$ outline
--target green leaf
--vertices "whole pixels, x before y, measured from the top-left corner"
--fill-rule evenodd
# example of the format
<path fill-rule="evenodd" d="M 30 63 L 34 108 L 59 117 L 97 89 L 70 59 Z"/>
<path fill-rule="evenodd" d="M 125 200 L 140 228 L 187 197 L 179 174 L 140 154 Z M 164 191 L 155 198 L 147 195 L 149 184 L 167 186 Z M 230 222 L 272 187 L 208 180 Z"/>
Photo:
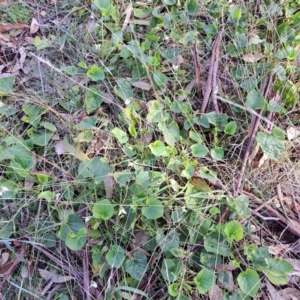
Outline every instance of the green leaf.
<path fill-rule="evenodd" d="M 164 235 L 163 230 L 162 231 L 159 227 L 156 232 L 156 241 L 157 243 L 164 253 L 169 253 L 170 249 L 179 247 L 179 238 L 178 233 L 174 230 L 173 230 L 169 233 L 166 235 Z"/>
<path fill-rule="evenodd" d="M 47 122 L 41 122 L 39 125 L 44 128 L 52 132 L 56 132 L 57 128 L 51 123 Z"/>
<path fill-rule="evenodd" d="M 277 27 L 277 31 L 279 35 L 280 43 L 284 44 L 285 43 L 291 43 L 295 41 L 295 30 L 290 27 L 289 27 L 287 23 L 282 23 Z"/>
<path fill-rule="evenodd" d="M 176 59 L 181 50 L 181 48 L 178 48 L 173 47 L 169 48 L 164 49 L 166 50 L 161 51 L 161 55 L 167 59 L 168 60 L 172 61 Z M 187 104 L 186 102 L 185 104 Z"/>
<path fill-rule="evenodd" d="M 45 146 L 48 144 L 52 137 L 54 133 L 45 129 L 41 129 L 35 130 L 32 128 L 28 130 L 27 129 L 27 133 L 30 138 L 34 143 L 36 145 L 41 146 Z"/>
<path fill-rule="evenodd" d="M 74 251 L 81 250 L 79 249 L 83 248 L 86 242 L 87 236 L 86 228 L 84 227 L 83 227 L 79 229 L 79 230 L 76 234 L 72 231 L 69 232 L 66 238 L 66 244 L 68 248 Z"/>
<path fill-rule="evenodd" d="M 265 101 L 263 96 L 257 91 L 256 90 L 251 90 L 247 96 L 247 100 L 246 103 L 245 103 L 247 107 L 252 109 L 254 110 L 264 108 Z"/>
<path fill-rule="evenodd" d="M 228 115 L 226 114 L 219 114 L 215 112 L 212 112 L 204 114 L 201 115 L 199 125 L 200 125 L 206 128 L 210 128 L 210 125 L 208 124 L 211 124 L 218 128 L 218 129 L 223 130 L 223 129 L 227 124 L 228 119 Z"/>
<path fill-rule="evenodd" d="M 42 39 L 38 36 L 37 35 L 34 39 L 33 44 L 36 48 L 37 52 L 38 51 L 51 47 L 52 44 L 51 43 L 47 38 L 42 38 Z"/>
<path fill-rule="evenodd" d="M 98 157 L 94 157 L 92 160 L 88 161 L 84 161 L 79 165 L 78 170 L 79 177 L 86 178 L 92 178 L 96 184 L 98 184 L 104 181 L 107 177 L 111 170 L 111 169 L 107 163 L 103 161 Z"/>
<path fill-rule="evenodd" d="M 135 176 L 134 174 L 129 171 L 131 170 L 126 170 L 119 172 L 115 172 L 114 174 L 114 178 L 119 185 L 121 186 L 125 186 L 127 183 L 128 182 L 132 180 Z"/>
<path fill-rule="evenodd" d="M 238 124 L 234 121 L 229 122 L 227 125 L 226 125 L 224 129 L 224 133 L 230 135 L 234 135 L 236 131 L 237 125 Z"/>
<path fill-rule="evenodd" d="M 78 129 L 81 130 L 95 129 L 95 125 L 97 122 L 97 117 L 93 116 L 86 118 L 80 122 L 77 126 Z"/>
<path fill-rule="evenodd" d="M 12 93 L 13 91 L 13 86 L 15 79 L 15 77 L 14 76 L 10 76 L 8 77 L 4 77 L 0 78 L 0 96 L 6 95 Z"/>
<path fill-rule="evenodd" d="M 222 260 L 220 255 L 217 255 L 214 253 L 207 252 L 205 249 L 202 249 L 200 256 L 200 262 L 205 266 L 208 268 L 214 268 L 221 264 Z"/>
<path fill-rule="evenodd" d="M 108 264 L 113 268 L 120 268 L 123 262 L 125 255 L 124 256 L 124 251 L 122 247 L 117 245 L 113 245 L 111 248 L 111 250 L 107 253 L 105 257 Z"/>
<path fill-rule="evenodd" d="M 206 167 L 201 167 L 200 170 L 200 177 L 203 178 L 210 180 L 214 182 L 217 181 L 217 176 L 215 172 L 210 170 Z"/>
<path fill-rule="evenodd" d="M 81 228 L 85 228 L 85 225 L 83 221 L 75 214 L 69 214 L 66 221 L 65 221 L 61 227 L 58 232 L 58 236 L 64 241 L 66 241 L 68 235 L 71 231 L 76 234 L 78 233 Z"/>
<path fill-rule="evenodd" d="M 32 155 L 32 153 L 24 145 L 20 143 L 21 144 L 13 145 L 4 149 L 0 149 L 0 160 L 3 160 L 10 159 L 17 164 L 20 168 L 24 170 L 28 170 L 32 168 L 34 165 L 34 161 Z M 15 172 L 18 172 L 17 168 Z"/>
<path fill-rule="evenodd" d="M 243 50 L 242 52 L 241 48 L 236 48 L 230 41 L 227 46 L 226 51 L 230 57 L 238 57 L 242 55 L 243 54 Z"/>
<path fill-rule="evenodd" d="M 168 125 L 164 123 L 159 123 L 158 126 L 159 129 L 162 133 L 164 137 L 165 141 L 168 145 L 172 147 L 175 146 L 175 142 L 177 142 L 180 136 L 180 133 L 178 125 L 175 121 L 174 121 L 169 124 Z"/>
<path fill-rule="evenodd" d="M 74 75 L 76 75 L 78 71 L 78 69 L 74 66 L 66 66 L 64 65 L 60 67 L 60 70 L 66 73 L 71 76 Z"/>
<path fill-rule="evenodd" d="M 191 148 L 193 156 L 198 157 L 205 157 L 208 153 L 209 151 L 206 146 L 200 143 L 199 143 L 192 145 Z"/>
<path fill-rule="evenodd" d="M 85 98 L 86 110 L 89 115 L 91 113 L 99 108 L 102 102 L 102 92 L 94 88 L 92 88 L 88 90 L 86 95 Z"/>
<path fill-rule="evenodd" d="M 253 90 L 257 88 L 257 83 L 258 83 L 256 79 L 252 78 L 248 78 L 244 80 L 240 83 L 240 87 L 244 89 L 247 92 L 251 92 L 249 91 Z"/>
<path fill-rule="evenodd" d="M 105 76 L 104 72 L 102 68 L 95 65 L 91 66 L 89 70 L 87 72 L 87 76 L 93 81 L 95 81 L 104 80 Z"/>
<path fill-rule="evenodd" d="M 125 269 L 127 273 L 129 273 L 132 278 L 138 281 L 140 281 L 143 277 L 148 268 L 147 263 L 147 259 L 146 255 L 137 251 L 138 252 L 134 252 L 134 261 L 127 259 L 125 262 Z"/>
<path fill-rule="evenodd" d="M 267 106 L 268 111 L 278 113 L 276 112 L 280 112 L 283 109 L 281 105 L 280 105 L 276 102 L 272 100 L 270 100 Z"/>
<path fill-rule="evenodd" d="M 95 218 L 99 219 L 108 220 L 113 216 L 114 212 L 114 205 L 112 205 L 110 201 L 106 199 L 99 201 L 94 204 L 92 209 L 93 215 Z"/>
<path fill-rule="evenodd" d="M 152 153 L 156 156 L 160 156 L 164 153 L 165 149 L 165 147 L 164 143 L 158 140 L 154 142 L 149 144 L 149 147 Z"/>
<path fill-rule="evenodd" d="M 263 132 L 258 132 L 256 138 L 257 143 L 259 144 L 265 154 L 270 158 L 275 160 L 279 158 L 282 155 L 285 150 L 284 135 L 280 129 L 274 128 L 271 134 L 267 134 Z"/>
<path fill-rule="evenodd" d="M 161 272 L 162 275 L 165 280 L 169 283 L 171 283 L 177 280 L 178 277 L 181 272 L 181 268 L 180 263 L 177 259 L 164 259 L 162 263 Z"/>
<path fill-rule="evenodd" d="M 175 4 L 175 0 L 163 0 L 163 2 L 167 5 L 174 5 Z"/>
<path fill-rule="evenodd" d="M 47 191 L 43 191 L 45 192 L 41 192 L 38 196 L 38 199 L 46 199 L 49 203 L 54 197 L 55 199 L 55 193 L 53 192 Z"/>
<path fill-rule="evenodd" d="M 251 213 L 249 209 L 248 210 L 249 201 L 248 197 L 244 195 L 242 195 L 237 198 L 234 199 L 234 198 L 227 197 L 227 201 L 228 205 L 233 211 L 237 212 L 238 216 L 241 217 L 245 217 L 251 215 Z"/>
<path fill-rule="evenodd" d="M 224 156 L 224 149 L 221 147 L 216 147 L 212 149 L 211 150 L 211 155 L 214 160 L 222 160 Z"/>
<path fill-rule="evenodd" d="M 24 113 L 28 115 L 22 118 L 23 121 L 28 123 L 34 126 L 35 127 L 37 127 L 40 122 L 41 118 L 41 115 L 45 113 L 46 111 L 45 109 L 39 106 L 26 103 L 28 104 L 23 105 L 22 110 L 23 108 Z"/>
<path fill-rule="evenodd" d="M 203 135 L 200 134 L 200 133 L 192 131 L 190 131 L 189 134 L 189 138 L 196 142 L 201 143 L 205 140 L 204 139 Z"/>
<path fill-rule="evenodd" d="M 194 279 L 194 283 L 195 282 L 198 289 L 201 294 L 205 294 L 212 288 L 215 283 L 216 279 L 216 277 L 213 271 L 211 271 L 205 268 L 203 268 L 197 275 Z"/>
<path fill-rule="evenodd" d="M 267 268 L 268 266 L 266 260 L 270 258 L 270 254 L 269 253 L 268 248 L 259 247 L 251 251 L 248 255 L 248 259 L 252 260 L 253 263 L 256 268 L 261 271 Z"/>
<path fill-rule="evenodd" d="M 226 257 L 230 256 L 230 250 L 227 242 L 220 233 L 216 232 L 211 232 L 205 237 L 204 242 L 204 247 L 206 250 L 206 251 L 218 254 Z"/>
<path fill-rule="evenodd" d="M 287 284 L 287 282 L 286 275 L 292 271 L 294 267 L 288 262 L 282 259 L 277 259 L 279 258 L 273 259 L 269 258 L 265 258 L 265 262 L 266 262 L 268 266 L 266 270 L 263 271 L 267 277 L 270 281 L 272 283 L 275 285 L 283 285 Z"/>
<path fill-rule="evenodd" d="M 274 66 L 274 69 L 273 69 L 277 76 L 280 81 L 285 81 L 286 79 L 286 71 L 284 67 L 278 64 Z"/>
<path fill-rule="evenodd" d="M 162 90 L 165 86 L 168 80 L 168 77 L 163 74 L 160 72 L 154 72 L 153 75 L 152 75 L 155 86 L 158 90 Z"/>
<path fill-rule="evenodd" d="M 85 62 L 83 61 L 81 61 L 76 65 L 81 68 L 86 69 L 88 68 Z"/>
<path fill-rule="evenodd" d="M 120 129 L 121 128 L 116 127 L 111 131 L 113 134 L 121 144 L 124 144 L 128 142 L 128 138 L 127 133 Z"/>
<path fill-rule="evenodd" d="M 6 116 L 7 117 L 11 116 L 16 114 L 17 110 L 11 106 L 5 105 L 4 105 L 0 107 L 0 114 L 2 114 Z M 0 93 L 1 96 L 1 91 Z M 1 86 L 0 89 L 1 90 Z"/>
<path fill-rule="evenodd" d="M 252 296 L 250 297 L 255 297 L 260 287 L 260 281 L 258 273 L 254 270 L 250 269 L 247 269 L 247 270 L 239 274 L 237 278 L 237 281 L 242 291 L 247 295 Z"/>
<path fill-rule="evenodd" d="M 225 225 L 224 232 L 225 232 L 229 240 L 233 240 L 240 241 L 243 237 L 243 229 L 241 225 L 237 221 L 233 220 L 226 224 Z"/>
<path fill-rule="evenodd" d="M 114 13 L 115 9 L 111 3 L 111 1 L 109 0 L 94 0 L 94 4 L 99 8 L 102 13 L 104 17 L 109 17 Z"/>
<path fill-rule="evenodd" d="M 147 206 L 142 208 L 142 214 L 148 219 L 154 220 L 155 219 L 161 218 L 163 215 L 164 211 L 162 203 L 157 199 L 153 198 L 149 198 L 146 200 L 146 204 Z"/>
<path fill-rule="evenodd" d="M 171 296 L 176 297 L 178 295 L 178 291 L 179 285 L 178 283 L 172 283 L 174 284 L 170 284 L 168 287 L 168 292 Z"/>
<path fill-rule="evenodd" d="M 159 103 L 157 100 L 154 100 L 150 102 L 149 110 L 146 119 L 150 122 L 160 122 L 165 121 L 169 118 L 169 114 L 164 110 L 164 105 Z"/>
<path fill-rule="evenodd" d="M 198 4 L 196 0 L 189 0 L 185 1 L 185 10 L 187 14 L 193 16 L 197 14 L 199 10 L 199 8 Z"/>
<path fill-rule="evenodd" d="M 116 94 L 123 100 L 126 105 L 130 104 L 131 101 L 133 97 L 133 92 L 131 84 L 126 80 L 127 79 L 122 78 L 117 81 L 117 85 L 114 88 Z"/>
<path fill-rule="evenodd" d="M 233 13 L 234 18 L 238 20 L 242 17 L 242 11 L 241 7 L 238 7 Z"/>

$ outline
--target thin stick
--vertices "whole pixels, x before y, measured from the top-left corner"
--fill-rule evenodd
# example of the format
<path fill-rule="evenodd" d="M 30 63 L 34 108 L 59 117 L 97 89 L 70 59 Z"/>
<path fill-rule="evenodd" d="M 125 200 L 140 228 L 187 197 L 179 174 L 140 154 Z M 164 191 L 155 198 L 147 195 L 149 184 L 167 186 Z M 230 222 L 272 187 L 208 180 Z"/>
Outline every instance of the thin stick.
<path fill-rule="evenodd" d="M 0 291 L 2 291 L 2 288 L 4 284 L 13 271 L 15 267 L 16 267 L 20 260 L 23 255 L 24 255 L 25 251 L 25 245 L 21 250 L 19 255 L 17 256 L 15 260 L 12 264 L 8 270 L 0 283 Z"/>
<path fill-rule="evenodd" d="M 195 72 L 195 81 L 197 89 L 197 93 L 199 100 L 202 98 L 201 82 L 200 80 L 201 76 L 200 65 L 198 58 L 197 44 L 195 42 L 193 50 L 193 56 Z"/>
<path fill-rule="evenodd" d="M 284 224 L 287 228 L 285 228 L 295 235 L 299 237 L 300 237 L 300 222 L 297 220 L 289 220 L 285 218 L 277 211 L 268 205 L 265 205 L 266 211 L 274 217 L 278 218 L 280 223 Z M 261 199 L 250 193 L 245 191 L 243 191 L 243 194 L 247 195 L 248 197 L 253 199 L 262 204 L 265 203 Z"/>
<path fill-rule="evenodd" d="M 238 179 L 236 187 L 234 190 L 234 195 L 236 198 L 240 189 L 242 180 L 245 170 L 249 155 L 250 155 L 251 150 L 260 122 L 260 118 L 256 117 L 254 121 L 253 126 L 250 137 L 243 160 L 242 165 Z M 273 71 L 270 75 L 268 82 L 264 81 L 263 87 L 262 89 L 262 93 L 265 98 L 268 95 L 271 83 L 273 76 Z M 263 112 L 263 109 L 261 109 L 258 114 L 261 116 Z"/>
<path fill-rule="evenodd" d="M 259 126 L 259 118 L 256 118 L 251 133 L 250 137 L 244 156 L 241 169 L 240 172 L 235 190 L 234 191 L 234 197 L 237 197 L 239 190 L 240 189 L 242 180 L 245 170 L 249 155 L 250 155 L 251 150 L 255 136 Z M 261 115 L 263 110 L 261 109 L 259 113 Z"/>
<path fill-rule="evenodd" d="M 75 278 L 76 278 L 81 285 L 82 281 L 82 278 L 76 271 L 72 269 L 70 265 L 67 265 L 65 264 L 60 260 L 46 250 L 39 246 L 35 244 L 32 244 L 32 247 L 41 252 L 50 259 L 54 262 L 71 275 Z"/>
<path fill-rule="evenodd" d="M 217 75 L 219 63 L 220 52 L 220 48 L 222 39 L 223 31 L 221 31 L 218 36 L 217 41 L 215 56 L 214 67 L 213 65 L 212 84 L 212 101 L 215 112 L 218 113 L 220 112 L 219 109 L 217 101 L 217 94 L 218 90 L 217 81 Z"/>
<path fill-rule="evenodd" d="M 263 116 L 259 115 L 259 113 L 251 109 L 234 102 L 230 100 L 224 98 L 220 96 L 217 96 L 217 99 L 223 102 L 239 108 L 243 110 L 248 112 L 257 117 L 261 120 L 273 126 L 274 126 L 274 123 L 269 120 Z"/>
<path fill-rule="evenodd" d="M 86 298 L 84 299 L 89 300 L 91 299 L 89 289 L 89 278 L 88 261 L 87 248 L 86 248 L 83 254 L 83 259 L 82 257 L 83 265 L 83 281 L 84 289 L 86 297 Z"/>
<path fill-rule="evenodd" d="M 209 100 L 212 88 L 212 78 L 214 65 L 215 59 L 216 47 L 218 43 L 218 37 L 217 37 L 214 43 L 212 52 L 211 61 L 206 84 L 206 90 L 203 99 L 203 101 L 200 113 L 205 113 Z"/>

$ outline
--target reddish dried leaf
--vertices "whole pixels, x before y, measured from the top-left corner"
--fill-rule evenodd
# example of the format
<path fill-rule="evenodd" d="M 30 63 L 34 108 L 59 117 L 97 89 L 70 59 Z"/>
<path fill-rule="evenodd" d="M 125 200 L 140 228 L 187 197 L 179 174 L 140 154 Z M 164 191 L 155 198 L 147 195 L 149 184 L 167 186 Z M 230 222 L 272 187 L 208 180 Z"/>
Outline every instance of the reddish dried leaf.
<path fill-rule="evenodd" d="M 29 26 L 25 24 L 7 24 L 3 25 L 0 25 L 0 32 L 3 32 L 8 31 L 12 29 L 16 29 L 29 28 Z"/>

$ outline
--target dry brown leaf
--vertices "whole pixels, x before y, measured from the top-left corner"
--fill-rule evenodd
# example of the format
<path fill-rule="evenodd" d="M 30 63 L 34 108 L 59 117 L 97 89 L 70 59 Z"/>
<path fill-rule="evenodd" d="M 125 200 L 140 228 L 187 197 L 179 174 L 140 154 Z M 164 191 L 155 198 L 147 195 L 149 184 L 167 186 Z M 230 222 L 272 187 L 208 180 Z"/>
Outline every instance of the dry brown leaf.
<path fill-rule="evenodd" d="M 59 141 L 55 144 L 55 150 L 58 155 L 60 155 L 66 153 L 66 152 L 63 145 L 63 141 L 61 140 Z"/>
<path fill-rule="evenodd" d="M 102 100 L 104 103 L 109 104 L 114 103 L 114 99 L 112 97 L 109 93 L 103 93 Z"/>
<path fill-rule="evenodd" d="M 10 256 L 10 253 L 8 252 L 3 252 L 1 256 L 0 264 L 1 266 L 5 264 L 8 260 Z"/>
<path fill-rule="evenodd" d="M 223 295 L 223 293 L 221 289 L 218 285 L 214 285 L 210 291 L 208 292 L 209 298 L 211 300 L 218 300 L 222 299 Z"/>
<path fill-rule="evenodd" d="M 130 19 L 132 12 L 133 8 L 131 2 L 127 8 L 126 7 L 125 14 L 126 15 L 121 31 L 123 34 L 126 29 L 130 20 Z"/>
<path fill-rule="evenodd" d="M 22 278 L 23 279 L 28 278 L 29 274 L 28 268 L 24 265 L 23 265 L 21 269 L 21 273 L 20 274 Z"/>
<path fill-rule="evenodd" d="M 149 91 L 151 88 L 152 87 L 151 84 L 145 82 L 141 82 L 142 81 L 138 82 L 134 82 L 130 84 L 133 86 L 139 88 L 143 90 Z"/>
<path fill-rule="evenodd" d="M 299 300 L 300 298 L 300 290 L 296 288 L 287 288 L 280 291 L 279 290 L 280 300 Z"/>
<path fill-rule="evenodd" d="M 10 40 L 10 36 L 9 35 L 0 33 L 0 39 L 4 41 L 9 42 Z M 1 45 L 1 40 L 0 43 Z"/>
<path fill-rule="evenodd" d="M 73 279 L 73 277 L 72 276 L 68 276 L 56 274 L 55 270 L 51 270 L 49 271 L 41 269 L 38 269 L 41 276 L 41 277 L 47 281 L 50 280 L 54 283 L 63 283 Z"/>
<path fill-rule="evenodd" d="M 32 188 L 34 184 L 34 182 L 28 178 L 25 178 L 24 185 L 25 188 Z"/>
<path fill-rule="evenodd" d="M 29 28 L 29 26 L 25 24 L 7 24 L 3 25 L 0 25 L 0 32 L 3 32 L 8 31 L 12 29 L 16 29 Z"/>
<path fill-rule="evenodd" d="M 271 245 L 268 247 L 269 253 L 275 256 L 277 256 L 281 254 L 282 253 L 286 253 L 290 247 L 290 244 L 278 244 L 276 245 Z"/>
<path fill-rule="evenodd" d="M 108 175 L 106 179 L 105 178 L 104 183 L 106 194 L 106 199 L 112 199 L 113 195 L 113 193 L 114 187 L 116 183 L 112 175 Z"/>
<path fill-rule="evenodd" d="M 260 53 L 250 53 L 243 55 L 242 59 L 246 62 L 256 62 L 266 57 L 264 54 Z"/>
<path fill-rule="evenodd" d="M 63 141 L 62 140 L 63 149 L 70 154 L 74 155 L 75 157 L 81 161 L 88 160 L 89 160 L 89 157 L 83 152 L 79 149 L 76 148 L 68 142 L 67 138 L 65 137 Z"/>
<path fill-rule="evenodd" d="M 270 300 L 280 300 L 281 298 L 279 292 L 276 291 L 276 290 L 270 282 L 266 279 L 266 285 L 270 298 Z"/>
<path fill-rule="evenodd" d="M 297 129 L 293 127 L 289 127 L 287 130 L 287 134 L 288 140 L 292 140 L 298 137 L 299 135 L 300 137 L 300 130 Z"/>
<path fill-rule="evenodd" d="M 135 237 L 134 241 L 135 240 L 134 244 L 136 247 L 140 247 L 144 245 L 148 239 L 149 237 L 149 235 L 145 234 L 145 232 L 141 230 L 135 235 Z"/>
<path fill-rule="evenodd" d="M 30 34 L 32 35 L 36 33 L 39 29 L 39 25 L 38 21 L 34 18 L 32 18 L 32 21 L 30 27 Z"/>

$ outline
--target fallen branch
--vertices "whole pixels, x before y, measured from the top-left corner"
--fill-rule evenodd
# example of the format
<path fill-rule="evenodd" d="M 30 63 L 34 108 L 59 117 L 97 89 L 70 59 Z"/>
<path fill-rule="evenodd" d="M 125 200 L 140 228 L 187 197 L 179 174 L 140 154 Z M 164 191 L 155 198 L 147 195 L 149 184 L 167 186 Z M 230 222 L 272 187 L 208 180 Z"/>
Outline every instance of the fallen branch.
<path fill-rule="evenodd" d="M 277 211 L 268 205 L 264 203 L 264 201 L 252 194 L 245 191 L 243 191 L 243 194 L 247 195 L 250 198 L 260 203 L 260 204 L 264 204 L 265 211 L 273 218 L 277 218 L 279 223 L 281 223 L 281 225 L 286 226 L 286 230 L 290 231 L 293 234 L 299 237 L 300 237 L 300 221 L 296 220 L 291 220 L 284 217 Z M 261 216 L 260 214 L 255 214 L 259 217 L 261 217 Z M 263 218 L 266 218 L 264 217 L 262 216 Z"/>
<path fill-rule="evenodd" d="M 222 32 L 220 32 L 217 37 L 214 43 L 212 52 L 210 68 L 209 69 L 208 76 L 206 84 L 206 90 L 203 99 L 203 101 L 200 113 L 205 113 L 208 104 L 212 89 L 212 83 L 214 70 L 216 57 L 216 53 L 220 51 L 220 40 L 222 36 Z M 213 93 L 215 92 L 214 90 Z"/>

